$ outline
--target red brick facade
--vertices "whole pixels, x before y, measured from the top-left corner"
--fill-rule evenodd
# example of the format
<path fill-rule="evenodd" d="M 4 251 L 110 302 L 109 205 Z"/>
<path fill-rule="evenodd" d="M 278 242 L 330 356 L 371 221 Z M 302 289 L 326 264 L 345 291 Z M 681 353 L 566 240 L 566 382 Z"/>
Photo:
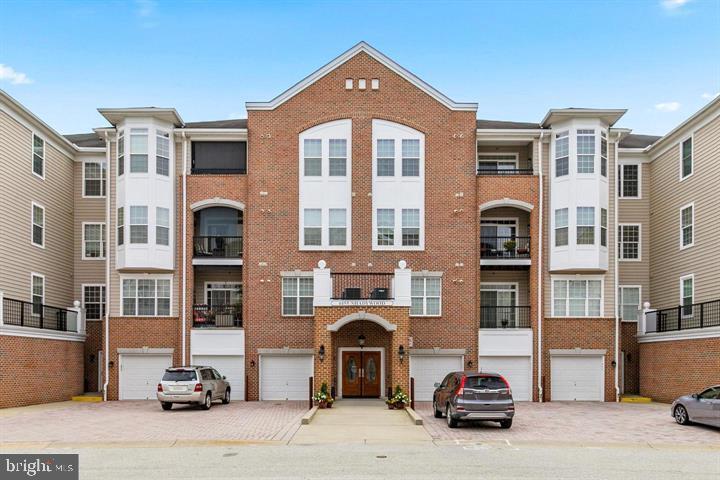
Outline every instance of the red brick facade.
<path fill-rule="evenodd" d="M 636 338 L 638 326 L 636 322 L 623 322 L 621 325 L 621 350 L 624 354 L 623 378 L 619 381 L 624 384 L 624 393 L 629 394 L 637 394 L 640 390 L 640 374 L 639 370 L 640 364 L 640 349 Z"/>
<path fill-rule="evenodd" d="M 100 360 L 98 352 L 104 351 L 103 337 L 104 329 L 104 321 L 88 321 L 86 324 L 86 339 L 84 349 L 84 390 L 87 392 L 97 392 L 101 391 L 103 387 L 102 382 L 98 385 L 98 365 Z M 104 373 L 104 364 L 102 367 Z"/>

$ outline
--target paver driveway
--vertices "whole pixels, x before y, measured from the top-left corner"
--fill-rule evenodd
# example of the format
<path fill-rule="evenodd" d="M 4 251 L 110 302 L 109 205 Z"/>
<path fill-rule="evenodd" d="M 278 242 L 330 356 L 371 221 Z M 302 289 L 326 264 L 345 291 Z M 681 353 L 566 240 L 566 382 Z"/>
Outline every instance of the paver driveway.
<path fill-rule="evenodd" d="M 416 410 L 423 418 L 425 427 L 436 442 L 449 441 L 516 441 L 520 442 L 594 444 L 629 443 L 642 443 L 656 445 L 699 445 L 720 447 L 720 429 L 696 425 L 688 426 L 677 425 L 669 413 L 669 404 L 645 404 L 578 402 L 516 403 L 516 412 L 512 428 L 508 430 L 500 429 L 498 424 L 489 422 L 460 424 L 458 429 L 447 428 L 446 418 L 434 419 L 431 402 L 416 403 Z"/>
<path fill-rule="evenodd" d="M 66 402 L 4 410 L 0 410 L 0 443 L 45 442 L 51 443 L 110 442 L 138 442 L 218 440 L 285 441 L 297 430 L 302 416 L 307 410 L 307 402 L 232 402 L 226 406 L 216 402 L 208 412 L 194 407 L 175 405 L 171 411 L 162 411 L 158 401 L 114 401 L 102 403 L 88 403 Z"/>

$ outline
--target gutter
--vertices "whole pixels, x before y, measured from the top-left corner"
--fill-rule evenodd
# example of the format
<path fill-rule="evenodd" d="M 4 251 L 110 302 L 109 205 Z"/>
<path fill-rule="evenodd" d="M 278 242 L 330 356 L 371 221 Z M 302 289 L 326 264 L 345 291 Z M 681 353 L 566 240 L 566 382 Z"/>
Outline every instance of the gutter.
<path fill-rule="evenodd" d="M 614 294 L 615 338 L 614 358 L 615 364 L 614 375 L 616 398 L 616 402 L 620 402 L 619 368 L 620 369 L 619 353 L 620 343 L 620 320 L 618 312 L 618 294 L 619 280 L 618 282 L 619 272 L 618 270 L 619 266 L 618 255 L 615 251 L 614 260 Z M 614 210 L 614 226 L 615 244 L 617 245 L 618 225 L 619 212 L 618 209 L 618 198 L 619 194 L 616 179 L 615 181 Z M 617 179 L 619 155 L 619 148 L 620 140 L 622 136 L 622 131 L 617 134 L 614 154 L 615 158 L 615 177 Z"/>
<path fill-rule="evenodd" d="M 543 138 L 546 131 L 541 131 L 539 139 L 538 162 L 539 184 L 539 219 L 538 258 L 537 281 L 538 288 L 537 295 L 537 316 L 538 326 L 537 328 L 538 342 L 537 362 L 538 402 L 543 403 L 542 370 L 542 363 L 543 359 L 542 352 L 542 327 L 543 307 L 542 300 L 543 282 L 542 284 L 543 254 L 543 197 L 544 193 L 543 184 Z"/>
<path fill-rule="evenodd" d="M 103 400 L 107 402 L 107 393 L 109 381 L 109 319 L 110 293 L 112 290 L 110 287 L 110 245 L 108 245 L 105 263 L 106 265 L 105 311 L 104 354 L 104 364 L 105 378 L 103 386 Z M 104 135 L 106 146 L 105 152 L 106 154 L 106 174 L 108 177 L 106 181 L 106 240 L 111 238 L 110 231 L 110 202 L 112 181 L 110 181 L 111 164 L 110 145 L 109 139 L 111 134 L 105 130 Z"/>
<path fill-rule="evenodd" d="M 183 218 L 182 231 L 182 321 L 182 365 L 186 365 L 186 346 L 187 296 L 186 292 L 187 286 L 187 239 L 186 237 L 187 229 L 187 142 L 186 133 L 183 131 L 181 135 L 182 139 L 183 168 L 182 177 L 182 214 Z"/>

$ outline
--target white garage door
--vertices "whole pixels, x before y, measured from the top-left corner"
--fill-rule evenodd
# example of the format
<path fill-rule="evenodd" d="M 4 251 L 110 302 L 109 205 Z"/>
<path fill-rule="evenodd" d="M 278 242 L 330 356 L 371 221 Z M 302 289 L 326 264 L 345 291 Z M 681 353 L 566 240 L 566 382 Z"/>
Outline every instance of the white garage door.
<path fill-rule="evenodd" d="M 435 388 L 434 384 L 442 382 L 445 376 L 450 372 L 463 370 L 463 359 L 462 355 L 414 355 L 410 357 L 410 376 L 415 379 L 415 400 L 420 401 L 431 401 Z"/>
<path fill-rule="evenodd" d="M 480 371 L 492 372 L 501 374 L 508 382 L 511 388 L 514 400 L 519 401 L 531 401 L 531 362 L 529 356 L 481 356 L 479 362 Z"/>
<path fill-rule="evenodd" d="M 120 365 L 119 384 L 119 400 L 135 400 L 156 399 L 157 387 L 161 380 L 164 373 L 165 369 L 172 366 L 172 354 L 120 354 L 119 361 Z"/>
<path fill-rule="evenodd" d="M 233 400 L 244 400 L 245 396 L 245 375 L 244 356 L 238 355 L 193 355 L 193 365 L 211 366 L 216 369 L 221 375 L 226 376 L 231 386 Z"/>
<path fill-rule="evenodd" d="M 556 401 L 602 401 L 604 397 L 604 372 L 602 356 L 579 355 L 559 356 L 551 356 L 551 400 Z"/>
<path fill-rule="evenodd" d="M 307 400 L 309 396 L 309 389 L 308 380 L 313 374 L 313 357 L 309 355 L 300 355 L 296 356 L 286 355 L 262 355 L 260 359 L 260 394 L 261 400 Z"/>

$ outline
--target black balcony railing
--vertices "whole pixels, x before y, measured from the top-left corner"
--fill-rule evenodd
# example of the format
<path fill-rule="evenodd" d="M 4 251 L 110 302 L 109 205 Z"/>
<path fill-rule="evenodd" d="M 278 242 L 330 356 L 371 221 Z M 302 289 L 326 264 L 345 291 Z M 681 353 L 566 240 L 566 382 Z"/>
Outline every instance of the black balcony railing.
<path fill-rule="evenodd" d="M 208 174 L 219 175 L 242 174 L 246 174 L 247 172 L 246 168 L 239 167 L 235 168 L 198 168 L 192 167 L 191 172 L 193 174 Z"/>
<path fill-rule="evenodd" d="M 194 257 L 237 258 L 241 258 L 243 249 L 243 236 L 194 236 Z"/>
<path fill-rule="evenodd" d="M 716 300 L 706 302 L 664 309 L 648 312 L 646 318 L 646 333 L 656 333 L 700 328 L 715 327 L 720 326 L 720 300 Z M 654 318 L 655 322 L 650 321 Z"/>
<path fill-rule="evenodd" d="M 351 300 L 381 300 L 392 299 L 392 281 L 395 274 L 389 273 L 331 273 L 332 285 L 332 299 Z"/>
<path fill-rule="evenodd" d="M 523 169 L 515 168 L 513 169 L 499 168 L 491 166 L 486 166 L 480 165 L 477 169 L 477 175 L 500 175 L 504 176 L 521 175 L 533 175 L 533 169 Z"/>
<path fill-rule="evenodd" d="M 531 328 L 530 315 L 530 306 L 480 306 L 480 328 Z"/>
<path fill-rule="evenodd" d="M 6 325 L 11 325 L 54 330 L 59 331 L 68 331 L 68 317 L 76 316 L 76 312 L 65 309 L 38 303 L 34 303 L 8 298 L 3 298 L 3 323 Z"/>
<path fill-rule="evenodd" d="M 530 237 L 507 236 L 501 237 L 495 237 L 481 236 L 481 258 L 486 259 L 519 259 L 530 258 Z"/>
<path fill-rule="evenodd" d="M 203 305 L 193 305 L 193 327 L 198 328 L 204 327 L 227 328 L 240 328 L 243 326 L 242 317 L 242 305 L 233 305 L 211 306 L 205 304 Z"/>

